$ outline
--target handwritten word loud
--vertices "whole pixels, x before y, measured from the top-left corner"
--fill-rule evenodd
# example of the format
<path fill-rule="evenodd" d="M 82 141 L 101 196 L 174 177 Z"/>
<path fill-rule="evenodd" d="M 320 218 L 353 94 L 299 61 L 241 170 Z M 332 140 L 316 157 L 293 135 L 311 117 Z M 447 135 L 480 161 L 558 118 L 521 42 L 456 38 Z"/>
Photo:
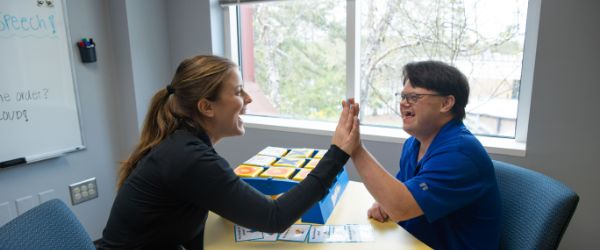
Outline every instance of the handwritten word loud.
<path fill-rule="evenodd" d="M 29 119 L 27 114 L 27 110 L 13 110 L 11 111 L 1 111 L 0 114 L 0 121 L 16 121 L 23 120 L 28 123 Z"/>

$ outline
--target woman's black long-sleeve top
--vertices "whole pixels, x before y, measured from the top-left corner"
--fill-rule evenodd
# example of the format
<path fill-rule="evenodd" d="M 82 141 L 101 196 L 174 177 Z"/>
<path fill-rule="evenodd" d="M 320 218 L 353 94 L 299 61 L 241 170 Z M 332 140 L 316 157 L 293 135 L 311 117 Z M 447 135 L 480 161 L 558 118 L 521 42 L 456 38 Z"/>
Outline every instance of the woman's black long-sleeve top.
<path fill-rule="evenodd" d="M 203 132 L 193 133 L 186 130 L 177 130 L 143 157 L 117 193 L 108 221 L 103 233 L 101 248 L 112 249 L 176 249 L 183 245 L 188 249 L 203 249 L 203 238 L 204 226 L 209 210 L 239 225 L 265 232 L 282 232 L 296 221 L 306 210 L 326 195 L 336 176 L 348 159 L 348 155 L 333 144 L 318 165 L 303 181 L 275 200 L 270 199 L 239 178 L 233 171 L 226 160 L 219 156 L 212 146 L 208 136 Z"/>

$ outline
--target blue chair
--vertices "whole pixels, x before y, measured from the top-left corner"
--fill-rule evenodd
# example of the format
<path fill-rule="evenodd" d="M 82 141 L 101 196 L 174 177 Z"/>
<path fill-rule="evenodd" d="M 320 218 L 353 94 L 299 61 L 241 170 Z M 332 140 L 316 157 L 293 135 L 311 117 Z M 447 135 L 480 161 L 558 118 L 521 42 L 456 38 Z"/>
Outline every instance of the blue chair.
<path fill-rule="evenodd" d="M 500 249 L 557 249 L 564 233 L 576 209 L 579 199 L 578 195 L 562 183 L 540 173 L 503 162 L 494 160 L 493 162 L 501 196 L 502 206 L 502 228 Z"/>
<path fill-rule="evenodd" d="M 96 249 L 88 234 L 70 209 L 60 200 L 56 199 L 52 199 L 37 206 L 17 217 L 0 228 L 0 249 Z"/>

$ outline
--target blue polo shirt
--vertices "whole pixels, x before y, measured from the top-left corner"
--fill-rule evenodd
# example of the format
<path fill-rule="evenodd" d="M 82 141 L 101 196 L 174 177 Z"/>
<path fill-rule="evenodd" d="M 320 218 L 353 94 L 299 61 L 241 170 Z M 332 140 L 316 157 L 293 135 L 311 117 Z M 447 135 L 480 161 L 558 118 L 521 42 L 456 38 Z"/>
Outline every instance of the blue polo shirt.
<path fill-rule="evenodd" d="M 437 135 L 421 160 L 417 161 L 420 144 L 414 137 L 410 137 L 404 144 L 400 161 L 400 170 L 395 177 L 405 184 L 423 211 L 424 215 L 399 223 L 404 228 L 419 239 L 435 249 L 499 249 L 501 214 L 499 192 L 491 159 L 481 144 L 460 121 L 453 120 L 444 125 Z"/>

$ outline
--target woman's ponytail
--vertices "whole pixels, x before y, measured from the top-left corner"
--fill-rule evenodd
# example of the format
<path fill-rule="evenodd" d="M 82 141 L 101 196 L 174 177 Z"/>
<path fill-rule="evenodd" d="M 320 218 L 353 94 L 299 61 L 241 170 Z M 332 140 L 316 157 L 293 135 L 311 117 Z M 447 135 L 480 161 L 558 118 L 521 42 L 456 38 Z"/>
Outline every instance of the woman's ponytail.
<path fill-rule="evenodd" d="M 169 87 L 159 91 L 153 96 L 148 112 L 146 116 L 139 143 L 126 161 L 122 162 L 119 171 L 119 175 L 117 183 L 117 188 L 120 188 L 131 173 L 140 159 L 151 149 L 179 127 L 178 121 L 174 113 L 172 86 L 170 84 Z"/>

